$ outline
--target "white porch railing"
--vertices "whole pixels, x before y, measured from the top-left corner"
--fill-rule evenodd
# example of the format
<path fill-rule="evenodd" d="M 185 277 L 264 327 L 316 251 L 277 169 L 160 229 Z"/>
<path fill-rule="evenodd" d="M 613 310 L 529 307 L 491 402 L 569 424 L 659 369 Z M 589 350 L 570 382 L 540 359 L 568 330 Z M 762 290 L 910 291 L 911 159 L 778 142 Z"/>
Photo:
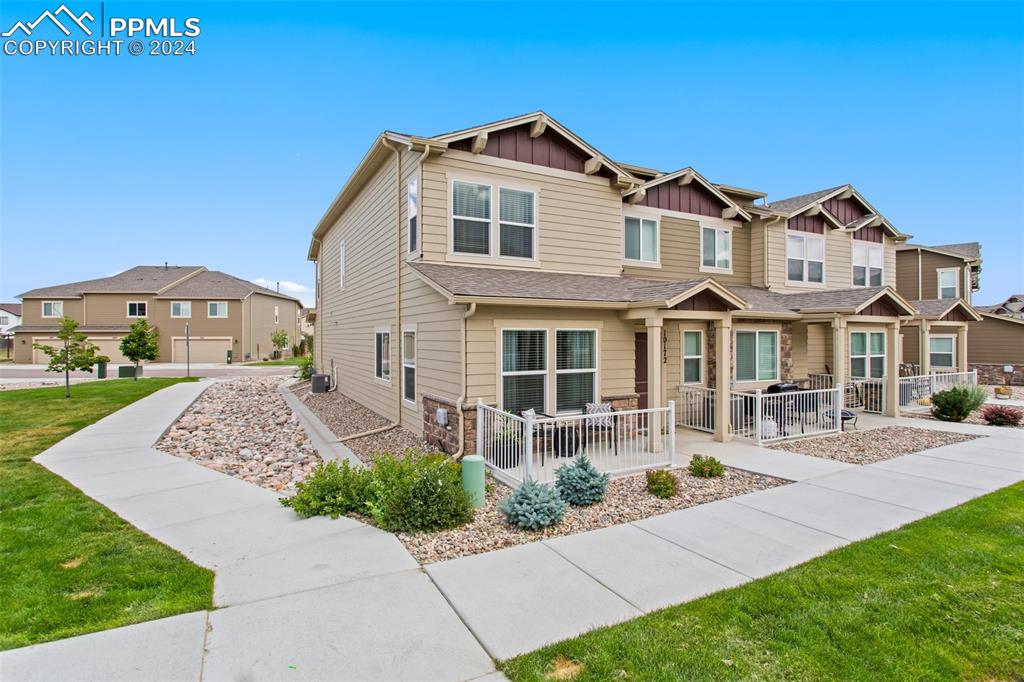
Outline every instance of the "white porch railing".
<path fill-rule="evenodd" d="M 832 388 L 834 383 L 834 379 L 833 375 L 825 373 L 812 373 L 808 375 L 809 379 L 809 388 L 816 390 Z"/>
<path fill-rule="evenodd" d="M 927 375 L 919 375 L 899 378 L 899 403 L 902 408 L 908 406 L 919 400 L 929 398 L 934 394 L 956 386 L 977 386 L 977 369 L 969 372 L 937 372 Z"/>
<path fill-rule="evenodd" d="M 716 390 L 702 386 L 681 385 L 679 389 L 679 399 L 676 411 L 676 425 L 690 429 L 707 432 L 715 432 L 715 412 Z"/>
<path fill-rule="evenodd" d="M 731 429 L 736 436 L 751 439 L 757 444 L 841 432 L 841 420 L 843 387 L 839 385 L 832 388 L 803 390 L 769 394 L 760 391 L 731 391 L 730 404 Z"/>
<path fill-rule="evenodd" d="M 598 470 L 615 475 L 621 475 L 675 464 L 675 401 L 669 401 L 668 407 L 595 414 L 569 415 L 550 417 L 522 417 L 503 412 L 477 401 L 477 453 L 484 458 L 486 466 L 495 478 L 509 485 L 516 486 L 527 479 L 547 483 L 555 481 L 555 470 L 578 455 L 585 454 Z"/>

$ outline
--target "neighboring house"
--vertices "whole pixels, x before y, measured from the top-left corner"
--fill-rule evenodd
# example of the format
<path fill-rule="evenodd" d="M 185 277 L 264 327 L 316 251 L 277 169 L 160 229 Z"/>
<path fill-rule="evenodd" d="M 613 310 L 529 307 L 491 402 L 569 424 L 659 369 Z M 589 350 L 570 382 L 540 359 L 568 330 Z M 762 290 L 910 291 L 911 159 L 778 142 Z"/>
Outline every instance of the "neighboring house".
<path fill-rule="evenodd" d="M 970 336 L 971 342 L 966 355 L 970 369 L 977 369 L 980 383 L 1001 385 L 1009 381 L 1014 385 L 1024 385 L 1024 319 L 1016 317 L 981 311 L 979 320 L 970 322 Z"/>
<path fill-rule="evenodd" d="M 304 336 L 312 336 L 314 333 L 314 323 L 316 315 L 316 311 L 315 308 L 304 308 L 299 309 L 298 316 L 299 332 Z"/>
<path fill-rule="evenodd" d="M 0 303 L 0 336 L 5 338 L 10 335 L 11 329 L 21 324 L 22 304 L 18 303 Z"/>
<path fill-rule="evenodd" d="M 1024 294 L 1015 294 L 1010 296 L 1003 303 L 987 306 L 975 306 L 980 311 L 987 312 L 998 315 L 1013 317 L 1017 319 L 1024 319 Z"/>
<path fill-rule="evenodd" d="M 887 413 L 896 414 L 900 320 L 918 312 L 896 289 L 896 249 L 908 239 L 849 184 L 765 204 L 763 192 L 711 183 L 691 167 L 667 173 L 613 161 L 542 111 L 433 137 L 383 132 L 374 142 L 314 230 L 308 256 L 317 266 L 316 360 L 319 371 L 333 373 L 339 391 L 414 432 L 472 451 L 476 400 L 513 412 L 531 408 L 550 414 L 580 413 L 588 403 L 609 402 L 618 408 L 663 406 L 686 390 L 702 389 L 715 410 L 715 438 L 728 440 L 729 401 L 723 398 L 731 388 L 752 390 L 791 380 L 819 386 L 875 383 Z M 446 409 L 450 430 L 437 425 L 438 408 Z"/>
<path fill-rule="evenodd" d="M 15 362 L 44 363 L 47 359 L 43 352 L 33 348 L 33 343 L 56 345 L 55 334 L 64 315 L 80 322 L 79 329 L 114 362 L 126 362 L 119 349 L 120 340 L 135 320 L 145 317 L 160 333 L 160 362 L 182 362 L 186 361 L 185 324 L 189 326 L 189 359 L 193 362 L 225 362 L 230 349 L 235 360 L 270 356 L 272 349 L 270 334 L 279 328 L 287 331 L 290 338 L 289 347 L 298 337 L 297 311 L 301 304 L 295 299 L 227 274 L 197 266 L 138 266 L 110 277 L 34 289 L 20 295 L 24 312 L 22 324 L 15 328 Z"/>
<path fill-rule="evenodd" d="M 902 359 L 905 375 L 927 375 L 933 372 L 969 372 L 968 331 L 971 323 L 982 319 L 970 303 L 972 293 L 978 290 L 981 265 L 980 246 L 977 242 L 934 246 L 907 244 L 899 246 L 896 253 L 897 290 L 919 311 L 904 323 L 902 330 Z"/>

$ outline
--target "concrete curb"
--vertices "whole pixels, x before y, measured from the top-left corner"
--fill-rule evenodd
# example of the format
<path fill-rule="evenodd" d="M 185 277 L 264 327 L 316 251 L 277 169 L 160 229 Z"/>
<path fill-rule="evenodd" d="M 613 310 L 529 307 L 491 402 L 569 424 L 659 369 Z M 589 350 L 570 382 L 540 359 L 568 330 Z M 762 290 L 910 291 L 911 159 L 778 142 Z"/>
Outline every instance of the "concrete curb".
<path fill-rule="evenodd" d="M 334 461 L 346 460 L 354 467 L 364 467 L 362 461 L 330 431 L 328 427 L 288 388 L 298 382 L 293 379 L 281 383 L 278 387 L 278 391 L 282 396 L 289 408 L 294 412 L 321 458 L 325 461 Z"/>

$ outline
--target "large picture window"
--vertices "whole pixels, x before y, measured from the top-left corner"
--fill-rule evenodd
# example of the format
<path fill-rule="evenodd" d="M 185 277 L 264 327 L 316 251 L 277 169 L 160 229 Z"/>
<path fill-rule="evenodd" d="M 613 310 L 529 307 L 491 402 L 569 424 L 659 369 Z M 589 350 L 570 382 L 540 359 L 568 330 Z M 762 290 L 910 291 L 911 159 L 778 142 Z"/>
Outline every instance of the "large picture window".
<path fill-rule="evenodd" d="M 853 332 L 850 336 L 850 374 L 853 379 L 880 378 L 885 377 L 885 364 L 886 338 L 884 332 Z"/>
<path fill-rule="evenodd" d="M 882 245 L 853 240 L 853 273 L 852 282 L 854 287 L 882 286 L 883 280 L 883 266 L 884 254 Z"/>
<path fill-rule="evenodd" d="M 416 333 L 413 331 L 403 331 L 402 338 L 402 367 L 403 373 L 402 377 L 403 399 L 408 402 L 415 404 L 416 400 Z"/>
<path fill-rule="evenodd" d="M 505 411 L 517 414 L 529 408 L 544 413 L 546 400 L 547 362 L 546 344 L 548 333 L 544 330 L 502 330 L 501 364 L 502 386 L 502 407 Z"/>
<path fill-rule="evenodd" d="M 735 338 L 735 377 L 737 381 L 773 381 L 778 379 L 778 347 L 779 333 L 775 331 L 737 331 Z"/>
<path fill-rule="evenodd" d="M 683 384 L 698 384 L 703 383 L 703 362 L 704 348 L 703 331 L 684 331 L 682 341 L 682 362 Z"/>
<path fill-rule="evenodd" d="M 794 282 L 823 283 L 825 242 L 823 237 L 791 234 L 787 236 L 787 280 Z"/>
<path fill-rule="evenodd" d="M 556 330 L 556 412 L 582 412 L 588 402 L 595 402 L 597 363 L 596 330 Z"/>
<path fill-rule="evenodd" d="M 930 367 L 932 370 L 951 371 L 955 370 L 955 362 L 954 355 L 955 341 L 953 336 L 931 336 L 929 339 L 929 357 Z"/>
<path fill-rule="evenodd" d="M 940 299 L 956 299 L 959 294 L 959 286 L 958 269 L 941 269 L 937 271 L 938 283 L 938 291 Z"/>
<path fill-rule="evenodd" d="M 658 253 L 658 220 L 627 216 L 624 220 L 624 255 L 626 260 L 638 261 L 648 263 L 657 263 L 659 258 Z"/>
<path fill-rule="evenodd" d="M 390 332 L 375 332 L 374 364 L 375 378 L 386 382 L 390 382 Z"/>
<path fill-rule="evenodd" d="M 701 234 L 702 269 L 710 269 L 722 271 L 732 271 L 732 250 L 731 229 L 703 227 Z"/>

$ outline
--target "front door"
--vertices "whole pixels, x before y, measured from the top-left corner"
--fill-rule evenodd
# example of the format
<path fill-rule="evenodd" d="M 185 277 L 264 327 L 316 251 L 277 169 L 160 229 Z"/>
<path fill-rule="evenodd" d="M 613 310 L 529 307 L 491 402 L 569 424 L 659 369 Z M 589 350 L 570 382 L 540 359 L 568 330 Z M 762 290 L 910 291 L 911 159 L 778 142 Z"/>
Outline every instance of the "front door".
<path fill-rule="evenodd" d="M 638 395 L 638 409 L 647 409 L 648 405 L 648 365 L 647 336 L 647 332 L 637 332 L 635 335 L 635 375 L 634 390 Z"/>

